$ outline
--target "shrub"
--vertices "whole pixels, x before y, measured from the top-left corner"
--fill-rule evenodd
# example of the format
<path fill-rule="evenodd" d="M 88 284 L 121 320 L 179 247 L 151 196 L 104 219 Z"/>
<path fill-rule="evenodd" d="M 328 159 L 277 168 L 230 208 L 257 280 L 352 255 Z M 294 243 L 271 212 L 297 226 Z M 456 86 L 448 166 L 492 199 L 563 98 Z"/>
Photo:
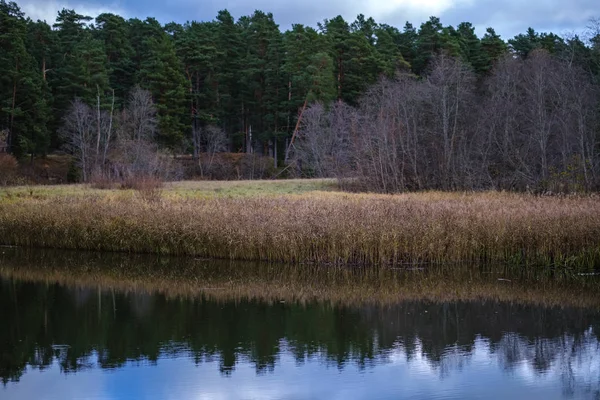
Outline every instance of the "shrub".
<path fill-rule="evenodd" d="M 162 192 L 163 181 L 157 177 L 149 176 L 133 176 L 124 180 L 121 185 L 121 189 L 133 189 L 143 200 L 153 202 L 160 200 Z"/>
<path fill-rule="evenodd" d="M 94 174 L 90 180 L 90 186 L 95 189 L 100 189 L 104 190 L 109 189 L 114 189 L 118 187 L 118 182 L 104 174 Z"/>
<path fill-rule="evenodd" d="M 81 170 L 77 165 L 75 161 L 72 161 L 69 165 L 69 166 L 67 174 L 67 182 L 70 183 L 77 183 L 81 181 Z"/>
<path fill-rule="evenodd" d="M 213 155 L 202 153 L 195 162 L 192 158 L 178 157 L 177 164 L 181 167 L 187 179 L 201 178 L 211 180 L 237 180 L 260 179 L 268 179 L 272 178 L 276 175 L 276 171 L 273 158 L 254 154 L 238 153 L 217 153 Z"/>
<path fill-rule="evenodd" d="M 4 186 L 16 183 L 17 177 L 18 167 L 18 163 L 16 159 L 12 155 L 1 153 L 0 156 L 0 186 Z"/>

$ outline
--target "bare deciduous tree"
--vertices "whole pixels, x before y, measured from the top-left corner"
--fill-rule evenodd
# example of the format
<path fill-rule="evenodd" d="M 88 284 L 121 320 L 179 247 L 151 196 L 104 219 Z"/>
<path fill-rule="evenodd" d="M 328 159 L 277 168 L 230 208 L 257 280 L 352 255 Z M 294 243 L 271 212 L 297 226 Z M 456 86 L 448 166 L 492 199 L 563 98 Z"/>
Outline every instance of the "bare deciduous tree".
<path fill-rule="evenodd" d="M 157 111 L 150 92 L 137 86 L 130 92 L 128 104 L 120 115 L 120 125 L 118 131 L 118 136 L 110 157 L 113 173 L 117 175 L 122 179 L 131 179 L 137 177 L 147 178 L 149 177 L 167 179 L 172 171 L 172 157 L 166 153 L 160 151 L 155 141 L 157 130 Z"/>
<path fill-rule="evenodd" d="M 120 119 L 119 140 L 130 140 L 138 142 L 145 141 L 153 141 L 157 131 L 157 111 L 150 92 L 142 89 L 138 85 L 130 92 L 129 99 L 127 106 L 122 113 Z"/>
<path fill-rule="evenodd" d="M 198 153 L 198 155 L 203 148 L 205 151 L 205 157 L 199 157 L 199 166 L 201 175 L 210 174 L 215 156 L 218 152 L 223 152 L 227 149 L 228 143 L 228 139 L 225 131 L 218 127 L 210 125 L 203 128 L 200 128 L 194 131 L 194 145 Z"/>
<path fill-rule="evenodd" d="M 472 144 L 472 135 L 473 127 L 470 117 L 475 108 L 474 95 L 474 85 L 475 77 L 473 73 L 463 62 L 458 59 L 442 54 L 434 59 L 431 70 L 426 81 L 429 88 L 427 109 L 431 111 L 430 120 L 430 135 L 433 142 L 439 143 L 439 150 L 436 155 L 437 169 L 434 173 L 437 186 L 443 189 L 453 189 L 462 185 L 467 177 L 465 173 Z M 435 151 L 435 147 L 432 146 L 431 151 Z"/>
<path fill-rule="evenodd" d="M 318 102 L 305 110 L 304 115 L 298 135 L 298 140 L 293 147 L 293 159 L 300 163 L 299 167 L 312 176 L 321 177 L 329 176 L 334 171 L 340 175 L 347 166 L 352 163 L 348 149 L 351 133 L 351 126 L 356 117 L 356 111 L 344 103 L 336 102 L 328 109 Z"/>
<path fill-rule="evenodd" d="M 145 177 L 166 178 L 172 169 L 171 157 L 159 151 L 154 140 L 157 128 L 156 108 L 149 92 L 136 87 L 131 92 L 127 106 L 116 119 L 113 114 L 114 103 L 110 112 L 102 111 L 98 106 L 94 109 L 78 99 L 74 101 L 65 119 L 61 131 L 67 143 L 68 149 L 73 153 L 82 172 L 83 181 L 87 182 L 93 177 L 108 179 L 129 179 L 135 177 Z M 117 125 L 116 136 L 112 132 Z"/>
<path fill-rule="evenodd" d="M 91 174 L 91 169 L 93 166 L 95 130 L 95 118 L 92 110 L 87 104 L 83 103 L 80 99 L 76 99 L 72 104 L 65 118 L 61 133 L 66 142 L 67 147 L 73 154 L 79 167 L 81 168 L 83 181 L 87 182 Z"/>
<path fill-rule="evenodd" d="M 352 177 L 365 188 L 385 192 L 421 189 L 459 189 L 582 190 L 597 186 L 600 162 L 597 131 L 600 100 L 599 88 L 593 82 L 591 75 L 568 61 L 537 50 L 524 60 L 509 56 L 499 61 L 489 76 L 477 87 L 473 73 L 459 60 L 443 55 L 435 57 L 427 76 L 421 80 L 405 75 L 392 80 L 382 80 L 367 92 L 355 110 L 339 103 L 327 108 L 321 105 L 314 105 L 306 111 L 295 148 L 295 158 L 318 176 Z M 331 160 L 342 160 L 342 165 Z"/>

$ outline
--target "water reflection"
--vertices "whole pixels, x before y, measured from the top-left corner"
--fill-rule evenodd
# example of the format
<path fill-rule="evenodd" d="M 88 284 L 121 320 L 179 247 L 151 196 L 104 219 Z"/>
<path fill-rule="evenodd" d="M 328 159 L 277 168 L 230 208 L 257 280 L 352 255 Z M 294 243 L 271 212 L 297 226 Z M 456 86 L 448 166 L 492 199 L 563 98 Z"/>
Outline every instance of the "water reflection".
<path fill-rule="evenodd" d="M 203 398 L 389 398 L 406 397 L 587 398 L 600 396 L 600 316 L 597 309 L 578 307 L 548 307 L 517 302 L 482 300 L 456 301 L 404 300 L 394 303 L 348 303 L 317 300 L 293 301 L 268 301 L 258 298 L 199 296 L 177 296 L 136 289 L 134 284 L 126 291 L 106 286 L 68 285 L 50 280 L 22 280 L 4 270 L 0 285 L 0 376 L 5 387 L 0 388 L 1 398 L 39 398 L 41 393 L 54 398 L 100 397 L 105 398 Z"/>

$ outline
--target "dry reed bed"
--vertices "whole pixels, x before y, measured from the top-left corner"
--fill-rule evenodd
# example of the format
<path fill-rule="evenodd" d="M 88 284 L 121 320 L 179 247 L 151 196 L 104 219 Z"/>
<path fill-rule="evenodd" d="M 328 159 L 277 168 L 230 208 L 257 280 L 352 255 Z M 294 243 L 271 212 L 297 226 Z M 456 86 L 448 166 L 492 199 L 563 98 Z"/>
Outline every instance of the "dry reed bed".
<path fill-rule="evenodd" d="M 37 198 L 0 202 L 0 243 L 21 246 L 186 255 L 227 259 L 346 264 L 396 264 L 406 262 L 477 262 L 502 261 L 518 264 L 592 268 L 600 262 L 600 201 L 592 197 L 540 197 L 490 192 L 477 194 L 428 193 L 399 195 L 379 195 L 331 193 L 260 197 L 197 199 L 164 199 L 152 203 L 135 197 L 119 199 L 98 196 Z"/>

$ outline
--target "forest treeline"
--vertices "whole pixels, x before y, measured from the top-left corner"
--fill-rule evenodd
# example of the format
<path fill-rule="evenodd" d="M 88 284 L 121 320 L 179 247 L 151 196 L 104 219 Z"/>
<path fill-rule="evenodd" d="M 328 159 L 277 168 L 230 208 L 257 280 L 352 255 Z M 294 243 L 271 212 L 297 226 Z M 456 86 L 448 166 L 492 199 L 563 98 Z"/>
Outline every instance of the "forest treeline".
<path fill-rule="evenodd" d="M 378 23 L 360 14 L 352 23 L 339 16 L 322 21 L 314 28 L 298 24 L 283 33 L 271 14 L 259 11 L 235 20 L 229 12 L 221 10 L 213 21 L 161 24 L 155 18 L 129 19 L 106 13 L 92 18 L 64 8 L 52 24 L 27 18 L 16 3 L 0 1 L 0 147 L 19 157 L 43 155 L 65 148 L 73 152 L 82 136 L 97 165 L 106 162 L 109 146 L 123 136 L 120 154 L 127 154 L 133 140 L 162 149 L 196 155 L 221 151 L 256 153 L 274 157 L 276 162 L 293 155 L 312 174 L 324 174 L 323 165 L 312 161 L 317 157 L 347 161 L 355 173 L 384 175 L 377 189 L 436 187 L 457 187 L 465 178 L 470 186 L 529 184 L 546 179 L 553 173 L 556 145 L 548 144 L 549 154 L 535 166 L 528 165 L 537 149 L 524 142 L 531 141 L 544 148 L 540 135 L 557 142 L 555 124 L 563 124 L 565 132 L 576 126 L 577 136 L 562 157 L 584 174 L 596 174 L 597 92 L 600 69 L 600 28 L 592 22 L 588 35 L 566 37 L 529 30 L 505 42 L 491 27 L 479 38 L 470 22 L 445 27 L 436 16 L 416 27 L 409 23 L 400 28 Z M 384 142 L 391 133 L 370 128 L 373 139 L 359 149 L 368 156 L 334 151 L 306 154 L 309 120 L 298 116 L 337 112 L 347 105 L 352 114 L 373 116 L 379 106 L 400 109 L 400 103 L 385 105 L 371 101 L 390 99 L 384 90 L 394 91 L 400 102 L 417 95 L 444 103 L 428 116 L 426 100 L 404 104 L 415 113 L 396 120 L 404 145 Z M 557 122 L 539 122 L 541 116 L 521 110 L 523 101 L 533 108 L 531 90 L 539 90 L 520 81 L 536 77 L 547 83 L 537 112 L 551 114 Z M 377 140 L 384 144 L 391 165 L 378 167 L 350 162 L 365 159 L 374 165 Z M 560 115 L 554 113 L 556 91 L 568 92 L 568 85 L 585 107 L 574 106 L 571 98 L 563 97 Z M 491 117 L 476 118 L 471 108 L 487 110 Z M 573 115 L 575 111 L 590 112 L 583 120 Z M 354 129 L 350 135 L 366 139 L 364 132 Z M 501 140 L 498 136 L 502 123 L 508 136 Z M 431 125 L 423 130 L 419 117 Z M 363 129 L 372 124 L 361 117 Z M 562 75 L 562 82 L 553 82 L 556 74 Z M 518 102 L 507 101 L 517 95 Z"/>

